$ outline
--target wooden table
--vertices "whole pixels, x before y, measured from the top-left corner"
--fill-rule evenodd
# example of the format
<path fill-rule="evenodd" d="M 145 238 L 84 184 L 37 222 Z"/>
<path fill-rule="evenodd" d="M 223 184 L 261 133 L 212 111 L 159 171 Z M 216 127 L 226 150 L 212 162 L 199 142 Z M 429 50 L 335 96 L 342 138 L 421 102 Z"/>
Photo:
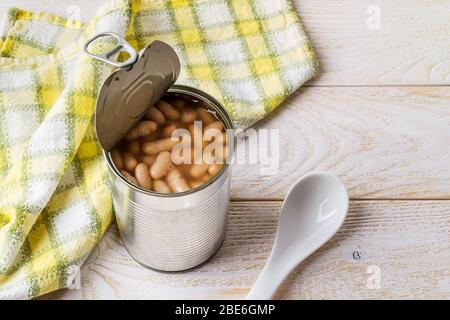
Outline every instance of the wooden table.
<path fill-rule="evenodd" d="M 450 298 L 450 89 L 450 1 L 426 0 L 377 0 L 375 8 L 371 0 L 297 0 L 295 5 L 319 56 L 322 72 L 317 78 L 298 91 L 272 115 L 256 128 L 279 128 L 282 148 L 280 173 L 275 176 L 261 176 L 258 168 L 237 166 L 234 171 L 231 208 L 226 241 L 216 256 L 208 263 L 195 271 L 179 274 L 163 274 L 145 269 L 135 262 L 124 249 L 116 227 L 112 226 L 83 267 L 81 275 L 81 290 L 64 290 L 45 296 L 49 298 L 73 299 L 108 298 L 136 298 L 239 299 L 244 297 L 266 261 L 274 238 L 281 202 L 290 184 L 310 170 L 331 170 L 345 181 L 351 197 L 350 211 L 344 227 L 330 242 L 296 269 L 277 293 L 277 298 L 290 299 L 331 298 Z M 39 11 L 47 11 L 66 16 L 78 7 L 83 21 L 88 21 L 103 1 L 17 0 L 0 2 L 0 12 L 13 5 Z M 378 11 L 380 15 L 379 26 L 376 20 Z"/>

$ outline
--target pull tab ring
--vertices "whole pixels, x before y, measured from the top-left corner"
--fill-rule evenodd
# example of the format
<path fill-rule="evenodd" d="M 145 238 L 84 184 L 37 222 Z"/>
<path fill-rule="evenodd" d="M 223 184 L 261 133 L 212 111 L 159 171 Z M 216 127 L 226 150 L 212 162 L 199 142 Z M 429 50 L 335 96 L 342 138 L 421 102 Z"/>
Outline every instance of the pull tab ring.
<path fill-rule="evenodd" d="M 125 40 L 117 34 L 112 32 L 104 32 L 96 35 L 89 39 L 85 44 L 83 49 L 86 54 L 93 58 L 97 59 L 114 66 L 120 68 L 125 68 L 135 64 L 138 59 L 138 54 L 136 50 Z M 103 54 L 99 54 L 99 55 L 91 53 L 88 48 L 90 44 L 99 38 L 108 36 L 113 37 L 117 42 L 116 46 L 111 50 Z M 120 52 L 127 52 L 130 56 L 127 60 L 123 62 L 119 62 L 109 58 Z"/>

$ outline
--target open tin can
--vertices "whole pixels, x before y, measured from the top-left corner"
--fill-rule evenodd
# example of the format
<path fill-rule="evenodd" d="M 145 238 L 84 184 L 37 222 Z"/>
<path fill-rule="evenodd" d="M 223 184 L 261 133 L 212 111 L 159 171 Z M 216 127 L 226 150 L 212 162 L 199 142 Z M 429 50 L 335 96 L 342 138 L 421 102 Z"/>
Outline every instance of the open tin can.
<path fill-rule="evenodd" d="M 148 106 L 154 104 L 163 97 L 181 97 L 201 102 L 213 111 L 222 122 L 227 130 L 234 130 L 234 123 L 226 110 L 216 99 L 201 91 L 191 87 L 174 85 L 180 70 L 179 61 L 173 49 L 161 42 L 155 41 L 138 54 L 134 50 L 129 44 L 115 34 L 106 33 L 95 36 L 86 43 L 85 52 L 91 56 L 119 67 L 103 84 L 97 101 L 96 118 L 96 128 L 99 141 L 102 146 L 110 175 L 113 201 L 118 227 L 125 246 L 132 257 L 144 266 L 163 271 L 182 271 L 198 266 L 213 256 L 224 240 L 229 205 L 231 172 L 230 161 L 234 157 L 235 139 L 229 139 L 227 160 L 218 174 L 205 184 L 189 191 L 178 193 L 157 193 L 136 186 L 123 177 L 112 161 L 110 151 L 143 116 Z M 96 39 L 106 35 L 117 39 L 116 47 L 104 55 L 95 55 L 89 52 L 89 45 Z M 127 61 L 120 63 L 109 58 L 120 51 L 127 51 L 130 57 Z"/>

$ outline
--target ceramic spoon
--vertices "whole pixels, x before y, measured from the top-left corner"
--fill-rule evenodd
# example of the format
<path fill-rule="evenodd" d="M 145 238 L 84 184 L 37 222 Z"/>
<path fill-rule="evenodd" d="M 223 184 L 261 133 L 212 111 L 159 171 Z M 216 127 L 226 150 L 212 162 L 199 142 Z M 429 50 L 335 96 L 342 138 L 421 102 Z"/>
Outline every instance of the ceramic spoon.
<path fill-rule="evenodd" d="M 295 267 L 329 240 L 340 228 L 346 217 L 349 201 L 347 191 L 338 177 L 331 173 L 325 172 L 313 172 L 301 178 L 291 187 L 284 201 L 282 208 L 274 246 L 267 262 L 259 277 L 246 298 L 257 300 L 270 299 L 282 282 Z"/>

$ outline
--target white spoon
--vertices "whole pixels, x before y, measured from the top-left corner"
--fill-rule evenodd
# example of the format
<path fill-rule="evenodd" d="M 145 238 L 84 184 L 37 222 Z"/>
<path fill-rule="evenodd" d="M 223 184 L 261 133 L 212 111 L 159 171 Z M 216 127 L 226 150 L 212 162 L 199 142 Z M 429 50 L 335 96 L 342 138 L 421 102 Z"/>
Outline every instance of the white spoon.
<path fill-rule="evenodd" d="M 297 265 L 327 242 L 339 229 L 345 220 L 348 209 L 349 197 L 343 184 L 335 174 L 324 172 L 314 172 L 306 175 L 300 179 L 290 188 L 283 204 L 274 245 L 268 261 L 248 295 L 245 299 L 252 300 L 266 300 L 271 298 L 281 283 Z"/>

